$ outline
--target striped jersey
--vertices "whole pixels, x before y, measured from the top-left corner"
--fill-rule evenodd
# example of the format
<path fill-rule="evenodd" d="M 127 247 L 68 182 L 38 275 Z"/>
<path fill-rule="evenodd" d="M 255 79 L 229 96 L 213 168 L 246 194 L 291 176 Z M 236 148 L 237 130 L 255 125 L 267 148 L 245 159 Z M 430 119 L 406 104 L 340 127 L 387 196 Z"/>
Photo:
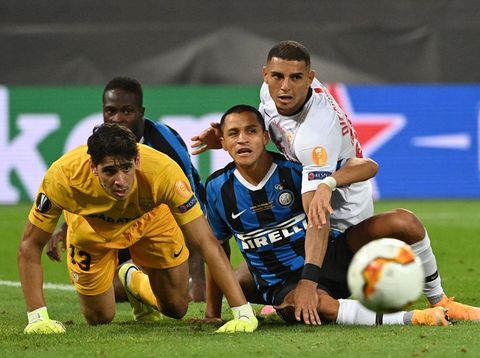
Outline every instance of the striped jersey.
<path fill-rule="evenodd" d="M 305 252 L 304 246 L 306 226 L 306 216 L 303 209 L 300 191 L 302 179 L 302 165 L 286 160 L 282 155 L 275 153 L 270 153 L 274 159 L 272 165 L 262 181 L 256 186 L 249 183 L 243 178 L 236 168 L 233 162 L 212 174 L 208 179 L 206 184 L 207 196 L 207 218 L 218 240 L 228 240 L 233 234 L 253 276 L 258 289 L 263 293 L 268 287 L 283 283 L 290 273 L 303 267 Z"/>
<path fill-rule="evenodd" d="M 206 198 L 205 189 L 198 173 L 191 161 L 187 146 L 179 134 L 174 129 L 163 123 L 159 122 L 154 122 L 146 118 L 144 130 L 143 143 L 167 155 L 179 165 L 185 174 L 198 200 L 203 211 L 205 212 L 205 202 Z"/>

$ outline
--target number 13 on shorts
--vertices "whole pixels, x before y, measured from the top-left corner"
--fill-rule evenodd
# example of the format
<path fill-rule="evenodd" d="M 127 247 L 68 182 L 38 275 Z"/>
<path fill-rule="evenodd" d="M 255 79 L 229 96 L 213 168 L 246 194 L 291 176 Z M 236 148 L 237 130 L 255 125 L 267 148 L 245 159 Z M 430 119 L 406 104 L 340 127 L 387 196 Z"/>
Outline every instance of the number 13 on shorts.
<path fill-rule="evenodd" d="M 81 270 L 85 271 L 89 271 L 90 269 L 91 259 L 91 255 L 84 251 L 76 248 L 72 245 L 70 243 L 69 248 L 69 255 L 71 263 L 72 264 L 77 265 Z"/>

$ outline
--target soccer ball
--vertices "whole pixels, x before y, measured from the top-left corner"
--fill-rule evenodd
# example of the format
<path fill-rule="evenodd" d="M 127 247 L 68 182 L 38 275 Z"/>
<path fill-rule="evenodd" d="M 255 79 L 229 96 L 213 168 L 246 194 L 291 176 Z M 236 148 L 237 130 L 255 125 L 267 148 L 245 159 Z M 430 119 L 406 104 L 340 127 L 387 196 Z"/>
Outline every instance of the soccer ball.
<path fill-rule="evenodd" d="M 358 300 L 366 307 L 379 313 L 384 313 L 400 311 L 410 304 L 416 301 L 422 292 L 425 280 L 422 264 L 408 245 L 400 240 L 386 238 L 372 241 L 361 248 L 354 256 L 350 264 L 347 277 L 348 285 L 353 297 Z"/>

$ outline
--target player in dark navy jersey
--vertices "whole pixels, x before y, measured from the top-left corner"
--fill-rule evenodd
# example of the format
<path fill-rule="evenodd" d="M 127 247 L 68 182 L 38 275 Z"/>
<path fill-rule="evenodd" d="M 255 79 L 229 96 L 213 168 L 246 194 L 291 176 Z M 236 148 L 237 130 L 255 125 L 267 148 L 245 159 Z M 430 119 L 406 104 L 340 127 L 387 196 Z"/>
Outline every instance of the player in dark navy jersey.
<path fill-rule="evenodd" d="M 191 161 L 186 144 L 174 129 L 160 122 L 156 123 L 144 117 L 145 108 L 143 106 L 143 91 L 140 83 L 134 79 L 123 77 L 116 77 L 107 84 L 103 92 L 103 114 L 104 122 L 113 122 L 128 127 L 136 136 L 139 142 L 147 145 L 169 156 L 180 166 L 188 179 L 202 209 L 205 214 L 205 190 L 198 173 Z M 205 278 L 204 263 L 199 253 L 190 249 L 189 267 L 192 280 L 192 285 L 190 294 L 193 301 L 205 301 Z M 64 243 L 66 232 L 66 224 L 62 226 L 52 237 L 47 253 L 50 258 L 56 261 L 60 261 L 59 244 Z M 117 301 L 126 301 L 127 298 L 122 285 L 115 278 L 115 292 Z M 119 264 L 130 259 L 130 252 L 126 249 L 119 251 Z"/>
<path fill-rule="evenodd" d="M 144 118 L 144 128 L 143 137 L 138 139 L 143 143 L 167 155 L 175 161 L 181 168 L 189 180 L 191 186 L 204 212 L 205 212 L 205 189 L 197 170 L 192 163 L 187 147 L 180 135 L 172 128 L 164 123 L 151 121 L 150 119 Z"/>
<path fill-rule="evenodd" d="M 207 197 L 207 217 L 216 237 L 221 241 L 225 251 L 229 253 L 228 239 L 233 235 L 245 259 L 235 273 L 249 302 L 275 305 L 280 316 L 287 321 L 296 322 L 300 310 L 303 321 L 308 324 L 320 324 L 321 320 L 347 324 L 373 325 L 378 323 L 376 314 L 366 309 L 354 300 L 346 299 L 349 295 L 346 279 L 346 272 L 353 254 L 344 234 L 336 235 L 332 231 L 329 239 L 321 274 L 309 272 L 308 264 L 318 252 L 315 237 L 311 234 L 319 231 L 307 225 L 301 197 L 302 166 L 286 160 L 283 156 L 266 151 L 268 136 L 261 114 L 251 106 L 241 105 L 230 108 L 221 119 L 222 145 L 235 161 L 210 176 L 206 183 Z M 376 172 L 377 164 L 369 159 L 351 158 L 340 164 L 340 168 L 332 174 L 340 187 L 371 178 Z M 443 308 L 434 308 L 383 315 L 383 324 L 415 324 L 448 325 Z M 222 294 L 208 277 L 206 319 L 219 318 Z M 314 297 L 304 294 L 304 287 L 311 287 L 315 292 Z"/>

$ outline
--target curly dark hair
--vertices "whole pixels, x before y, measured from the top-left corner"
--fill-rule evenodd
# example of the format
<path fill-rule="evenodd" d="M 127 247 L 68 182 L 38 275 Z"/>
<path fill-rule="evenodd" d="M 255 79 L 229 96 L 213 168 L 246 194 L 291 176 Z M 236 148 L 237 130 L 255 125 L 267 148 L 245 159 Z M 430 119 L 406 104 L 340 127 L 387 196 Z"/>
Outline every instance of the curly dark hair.
<path fill-rule="evenodd" d="M 97 165 L 107 156 L 123 157 L 128 160 L 131 160 L 136 158 L 138 154 L 138 149 L 136 136 L 127 128 L 114 123 L 104 123 L 104 124 L 94 127 L 93 133 L 87 140 L 88 149 L 87 153 L 90 154 L 93 164 Z"/>

